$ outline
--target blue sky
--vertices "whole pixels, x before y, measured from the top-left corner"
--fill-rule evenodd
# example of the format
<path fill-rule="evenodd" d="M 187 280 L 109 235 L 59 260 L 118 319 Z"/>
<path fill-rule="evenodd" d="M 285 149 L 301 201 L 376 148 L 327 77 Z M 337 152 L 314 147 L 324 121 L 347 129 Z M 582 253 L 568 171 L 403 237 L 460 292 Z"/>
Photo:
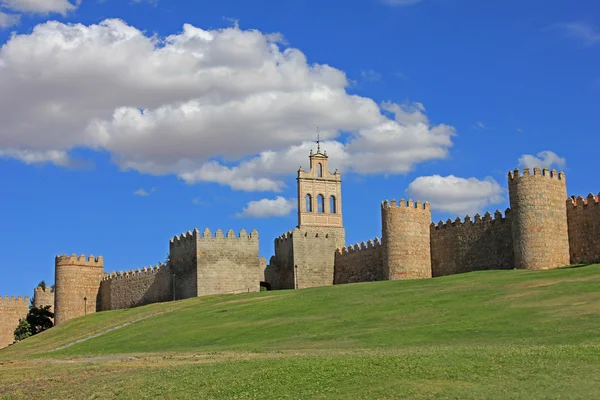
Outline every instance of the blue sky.
<path fill-rule="evenodd" d="M 170 237 L 194 228 L 259 230 L 261 255 L 268 259 L 273 253 L 273 238 L 295 226 L 295 177 L 299 165 L 308 166 L 308 153 L 319 127 L 332 167 L 342 170 L 344 219 L 348 244 L 380 236 L 380 201 L 408 196 L 432 202 L 434 221 L 507 208 L 506 176 L 509 169 L 537 164 L 566 171 L 569 195 L 583 195 L 600 190 L 596 175 L 600 85 L 600 4 L 591 0 L 529 0 L 313 1 L 285 0 L 197 2 L 176 0 L 132 1 L 0 0 L 0 213 L 0 295 L 29 295 L 41 278 L 53 283 L 53 256 L 64 253 L 104 255 L 107 272 L 139 268 L 165 260 Z"/>

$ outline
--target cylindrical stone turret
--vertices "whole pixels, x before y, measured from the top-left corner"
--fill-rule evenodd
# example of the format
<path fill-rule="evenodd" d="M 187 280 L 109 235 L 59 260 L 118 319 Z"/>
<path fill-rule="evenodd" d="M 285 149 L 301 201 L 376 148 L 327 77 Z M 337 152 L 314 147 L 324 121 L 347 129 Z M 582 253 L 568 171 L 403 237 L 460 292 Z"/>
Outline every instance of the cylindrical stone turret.
<path fill-rule="evenodd" d="M 104 269 L 102 256 L 95 258 L 91 256 L 87 259 L 83 255 L 79 257 L 75 255 L 70 256 L 62 255 L 55 258 L 55 304 L 54 308 L 55 316 L 55 326 L 59 324 L 80 316 L 96 312 L 97 299 Z"/>
<path fill-rule="evenodd" d="M 414 202 L 410 200 L 406 203 L 403 198 L 397 206 L 394 199 L 390 204 L 386 201 L 382 203 L 381 209 L 382 213 L 383 270 L 384 279 L 395 280 L 432 278 L 430 239 L 431 212 L 429 203 Z"/>
<path fill-rule="evenodd" d="M 514 248 L 515 267 L 519 269 L 538 270 L 549 269 L 570 265 L 569 245 L 566 202 L 567 196 L 565 175 L 554 170 L 542 169 L 536 167 L 531 175 L 529 168 L 525 168 L 522 175 L 517 168 L 508 175 L 508 183 L 511 211 L 513 216 L 512 229 Z"/>

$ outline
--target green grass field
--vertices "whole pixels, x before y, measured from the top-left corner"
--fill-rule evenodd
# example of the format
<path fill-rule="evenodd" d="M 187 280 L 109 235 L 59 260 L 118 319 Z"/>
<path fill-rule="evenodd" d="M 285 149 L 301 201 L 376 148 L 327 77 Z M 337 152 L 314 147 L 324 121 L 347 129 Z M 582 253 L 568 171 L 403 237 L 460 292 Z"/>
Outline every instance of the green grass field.
<path fill-rule="evenodd" d="M 47 399 L 210 399 L 321 398 L 440 399 L 600 399 L 600 265 L 546 271 L 486 271 L 420 281 L 389 281 L 289 291 L 262 292 L 252 294 L 213 296 L 90 315 L 72 321 L 0 351 L 0 399 L 42 398 Z"/>

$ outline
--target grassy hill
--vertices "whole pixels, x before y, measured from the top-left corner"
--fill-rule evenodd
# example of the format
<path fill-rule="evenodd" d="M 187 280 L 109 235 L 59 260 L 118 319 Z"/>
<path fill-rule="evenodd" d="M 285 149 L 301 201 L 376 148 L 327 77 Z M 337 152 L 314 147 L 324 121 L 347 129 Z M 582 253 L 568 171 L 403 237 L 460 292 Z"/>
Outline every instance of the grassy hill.
<path fill-rule="evenodd" d="M 94 314 L 78 318 L 0 352 L 0 395 L 2 399 L 41 397 L 49 399 L 231 398 L 242 399 L 267 398 L 396 398 L 419 399 L 451 398 L 464 399 L 595 399 L 600 391 L 600 265 L 545 271 L 487 271 L 419 281 L 391 281 L 299 290 L 204 297 L 131 309 Z"/>

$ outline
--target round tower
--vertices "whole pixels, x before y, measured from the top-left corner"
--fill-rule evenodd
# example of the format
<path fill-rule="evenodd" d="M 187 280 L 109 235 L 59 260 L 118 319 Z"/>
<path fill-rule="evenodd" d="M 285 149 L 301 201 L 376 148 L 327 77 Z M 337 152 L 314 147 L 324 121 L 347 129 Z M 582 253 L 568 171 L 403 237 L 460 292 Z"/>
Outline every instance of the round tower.
<path fill-rule="evenodd" d="M 99 294 L 100 284 L 104 270 L 102 256 L 98 257 L 90 256 L 86 259 L 83 255 L 78 257 L 74 254 L 70 256 L 62 255 L 55 258 L 55 301 L 54 305 L 55 319 L 55 325 L 58 325 L 69 320 L 83 315 L 96 312 L 97 298 Z"/>
<path fill-rule="evenodd" d="M 54 306 L 54 294 L 49 287 L 41 288 L 43 287 L 38 287 L 34 289 L 33 306 L 37 308 L 41 308 L 46 306 L 50 306 L 50 311 L 53 312 Z"/>
<path fill-rule="evenodd" d="M 555 170 L 550 171 L 546 168 L 542 169 L 535 167 L 532 175 L 529 168 L 524 168 L 522 176 L 517 168 L 508 174 L 508 182 L 511 212 L 513 218 L 512 229 L 514 248 L 515 268 L 533 270 L 552 269 L 570 264 L 566 201 L 567 195 L 565 173 L 559 173 Z"/>
<path fill-rule="evenodd" d="M 432 278 L 430 243 L 430 233 L 431 213 L 429 203 L 414 202 L 401 199 L 398 205 L 394 199 L 389 204 L 387 200 L 383 202 L 381 207 L 382 213 L 383 270 L 384 279 L 393 280 Z"/>

